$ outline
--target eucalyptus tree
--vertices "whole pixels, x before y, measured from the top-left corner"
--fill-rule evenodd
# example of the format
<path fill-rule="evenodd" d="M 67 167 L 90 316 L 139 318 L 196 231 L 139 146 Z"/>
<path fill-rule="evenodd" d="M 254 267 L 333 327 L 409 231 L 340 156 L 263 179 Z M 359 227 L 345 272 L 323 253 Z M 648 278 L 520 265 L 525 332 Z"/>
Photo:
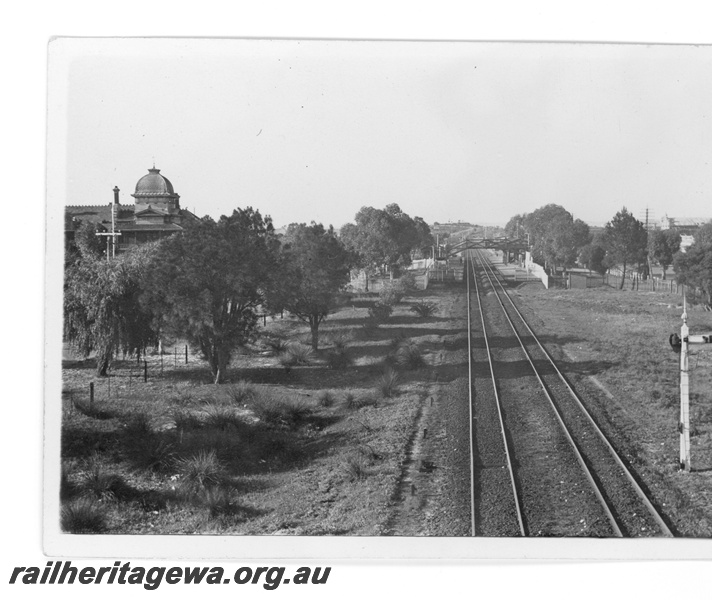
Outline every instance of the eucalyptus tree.
<path fill-rule="evenodd" d="M 270 287 L 275 284 L 278 246 L 271 219 L 248 207 L 236 210 L 229 216 L 223 216 L 216 222 L 208 216 L 162 242 L 149 274 L 143 300 L 154 315 L 160 328 L 185 338 L 193 345 L 197 346 L 209 364 L 215 383 L 223 383 L 231 357 L 236 348 L 254 339 L 257 329 L 259 308 L 264 302 Z"/>

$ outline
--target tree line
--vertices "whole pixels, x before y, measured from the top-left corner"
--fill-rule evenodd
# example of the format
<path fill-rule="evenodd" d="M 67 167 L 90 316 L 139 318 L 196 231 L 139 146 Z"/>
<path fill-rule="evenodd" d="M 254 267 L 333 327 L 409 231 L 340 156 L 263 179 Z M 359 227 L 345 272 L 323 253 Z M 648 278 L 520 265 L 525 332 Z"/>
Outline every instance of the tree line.
<path fill-rule="evenodd" d="M 259 334 L 258 315 L 287 311 L 310 326 L 312 348 L 318 351 L 320 323 L 335 309 L 353 270 L 363 270 L 369 276 L 398 273 L 433 244 L 428 225 L 419 217 L 412 218 L 393 203 L 382 209 L 364 207 L 356 214 L 355 223 L 345 224 L 340 233 L 317 222 L 291 224 L 283 235 L 276 235 L 271 218 L 251 208 L 239 209 L 217 220 L 205 217 L 163 240 L 139 246 L 108 260 L 92 223 L 82 223 L 65 257 L 64 302 L 64 337 L 73 348 L 86 356 L 95 354 L 97 374 L 105 377 L 113 359 L 120 353 L 131 357 L 157 345 L 163 335 L 186 339 L 208 363 L 215 383 L 222 383 L 235 350 L 255 340 Z"/>
<path fill-rule="evenodd" d="M 668 269 L 672 266 L 679 283 L 685 284 L 700 290 L 705 294 L 708 303 L 712 302 L 712 221 L 700 227 L 694 236 L 694 242 L 685 251 L 681 251 L 681 235 L 674 229 L 650 231 L 624 207 L 606 224 L 602 231 L 592 233 L 588 225 L 573 216 L 560 205 L 549 204 L 527 214 L 518 214 L 511 218 L 505 228 L 506 234 L 513 237 L 528 237 L 533 260 L 553 273 L 559 268 L 570 268 L 577 264 L 602 274 L 614 266 L 622 269 L 621 289 L 624 283 L 626 273 L 634 267 L 643 277 L 649 276 L 651 264 L 660 265 L 665 280 Z"/>

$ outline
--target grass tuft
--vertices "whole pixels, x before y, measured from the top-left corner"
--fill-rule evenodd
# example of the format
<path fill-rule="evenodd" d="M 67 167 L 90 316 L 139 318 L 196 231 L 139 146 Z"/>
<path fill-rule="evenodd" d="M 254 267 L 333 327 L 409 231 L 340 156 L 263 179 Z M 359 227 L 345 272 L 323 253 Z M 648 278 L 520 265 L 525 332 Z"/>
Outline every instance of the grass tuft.
<path fill-rule="evenodd" d="M 326 408 L 333 406 L 335 402 L 334 396 L 328 391 L 325 391 L 320 393 L 317 399 L 319 406 Z"/>
<path fill-rule="evenodd" d="M 300 400 L 288 400 L 276 399 L 270 396 L 258 396 L 250 405 L 250 407 L 258 418 L 265 423 L 274 426 L 285 426 L 292 429 L 297 428 L 306 418 L 310 414 L 311 410 L 307 404 Z"/>
<path fill-rule="evenodd" d="M 307 345 L 295 343 L 296 344 L 289 344 L 287 349 L 280 357 L 280 364 L 287 370 L 295 366 L 303 365 L 307 365 L 310 363 L 313 353 L 312 349 Z"/>
<path fill-rule="evenodd" d="M 369 474 L 369 461 L 361 454 L 360 453 L 347 457 L 344 467 L 346 477 L 351 481 L 357 481 L 365 479 Z"/>
<path fill-rule="evenodd" d="M 252 400 L 257 396 L 258 392 L 257 388 L 250 382 L 244 380 L 240 380 L 228 387 L 227 392 L 230 400 L 236 404 L 245 404 Z"/>
<path fill-rule="evenodd" d="M 399 382 L 399 375 L 394 369 L 387 367 L 376 383 L 376 389 L 383 398 L 390 398 L 396 395 L 398 391 L 397 387 Z"/>
<path fill-rule="evenodd" d="M 421 318 L 428 318 L 433 316 L 438 312 L 438 307 L 436 303 L 424 301 L 422 301 L 412 305 L 410 309 L 411 311 Z"/>
<path fill-rule="evenodd" d="M 421 349 L 414 342 L 410 342 L 402 345 L 396 352 L 396 361 L 398 365 L 408 370 L 415 370 L 424 367 L 426 363 L 422 355 Z"/>
<path fill-rule="evenodd" d="M 61 529 L 66 532 L 75 534 L 100 533 L 106 530 L 107 526 L 107 522 L 102 507 L 94 500 L 87 498 L 83 498 L 67 503 L 62 507 L 60 521 Z"/>
<path fill-rule="evenodd" d="M 92 497 L 98 500 L 112 500 L 116 499 L 121 489 L 126 487 L 126 483 L 121 476 L 108 472 L 105 467 L 101 465 L 98 455 L 94 454 L 86 461 L 85 468 L 79 475 L 79 485 L 82 495 Z"/>
<path fill-rule="evenodd" d="M 199 493 L 209 486 L 217 486 L 222 482 L 225 476 L 225 468 L 222 462 L 218 458 L 214 450 L 206 451 L 202 450 L 194 455 L 176 460 L 175 464 L 177 472 L 180 477 L 180 486 L 184 492 L 195 493 Z"/>
<path fill-rule="evenodd" d="M 223 431 L 232 428 L 238 428 L 242 423 L 242 422 L 239 416 L 231 406 L 219 405 L 209 405 L 206 409 L 206 426 Z"/>

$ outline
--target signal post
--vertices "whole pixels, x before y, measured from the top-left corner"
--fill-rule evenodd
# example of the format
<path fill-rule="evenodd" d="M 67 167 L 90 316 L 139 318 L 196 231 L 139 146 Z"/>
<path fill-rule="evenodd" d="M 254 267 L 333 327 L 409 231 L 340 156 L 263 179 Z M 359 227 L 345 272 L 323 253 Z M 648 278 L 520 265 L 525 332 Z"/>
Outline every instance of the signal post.
<path fill-rule="evenodd" d="M 712 334 L 696 335 L 689 335 L 689 329 L 687 323 L 686 301 L 685 303 L 682 318 L 683 322 L 680 335 L 674 334 L 670 335 L 670 343 L 674 350 L 680 353 L 680 420 L 678 426 L 680 437 L 680 470 L 691 472 L 690 429 L 689 406 L 689 345 L 712 344 Z"/>

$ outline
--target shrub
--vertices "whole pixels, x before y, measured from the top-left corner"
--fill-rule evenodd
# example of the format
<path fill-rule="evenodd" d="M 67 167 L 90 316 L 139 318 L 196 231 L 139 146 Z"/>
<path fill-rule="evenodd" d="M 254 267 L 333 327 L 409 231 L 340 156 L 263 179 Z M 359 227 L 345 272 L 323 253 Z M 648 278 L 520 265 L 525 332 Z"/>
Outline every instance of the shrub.
<path fill-rule="evenodd" d="M 328 368 L 336 370 L 344 369 L 351 365 L 352 360 L 346 348 L 338 349 L 339 348 L 334 348 L 327 353 L 326 357 L 326 361 Z"/>
<path fill-rule="evenodd" d="M 333 395 L 327 391 L 323 391 L 318 397 L 318 402 L 319 406 L 327 408 L 333 406 L 335 401 Z"/>
<path fill-rule="evenodd" d="M 88 498 L 84 498 L 67 503 L 61 510 L 60 523 L 62 531 L 70 533 L 80 534 L 85 533 L 99 533 L 105 531 L 107 527 L 106 519 L 101 506 L 95 501 Z"/>
<path fill-rule="evenodd" d="M 229 399 L 236 404 L 246 404 L 257 396 L 258 392 L 257 388 L 251 383 L 245 380 L 240 380 L 228 387 L 227 391 Z"/>
<path fill-rule="evenodd" d="M 192 412 L 182 408 L 172 410 L 172 419 L 178 431 L 183 432 L 201 428 L 202 423 L 198 416 Z"/>
<path fill-rule="evenodd" d="M 181 479 L 181 488 L 185 491 L 192 493 L 198 493 L 204 490 L 208 486 L 216 486 L 220 484 L 224 478 L 225 474 L 225 468 L 222 462 L 218 458 L 214 450 L 206 451 L 201 451 L 196 454 L 186 458 L 181 458 L 176 461 L 176 469 Z"/>
<path fill-rule="evenodd" d="M 234 513 L 238 509 L 233 500 L 231 490 L 227 488 L 218 486 L 210 486 L 203 489 L 200 495 L 200 499 L 203 506 L 207 508 L 211 517 L 213 518 Z"/>
<path fill-rule="evenodd" d="M 377 381 L 376 388 L 383 398 L 390 398 L 396 395 L 399 378 L 397 372 L 389 367 L 387 367 L 381 376 Z"/>
<path fill-rule="evenodd" d="M 432 316 L 437 313 L 438 309 L 438 305 L 432 302 L 421 301 L 411 306 L 410 310 L 414 313 L 421 318 L 428 318 Z"/>
<path fill-rule="evenodd" d="M 353 393 L 349 392 L 345 395 L 343 403 L 345 409 L 352 409 L 356 407 L 356 399 Z"/>
<path fill-rule="evenodd" d="M 79 483 L 82 495 L 89 496 L 99 500 L 112 500 L 117 497 L 121 489 L 126 487 L 125 481 L 118 475 L 108 472 L 101 464 L 96 453 L 86 461 L 85 468 L 80 474 L 79 479 Z"/>
<path fill-rule="evenodd" d="M 250 407 L 259 419 L 264 422 L 271 425 L 282 425 L 291 428 L 295 428 L 308 416 L 311 411 L 309 407 L 303 402 L 299 400 L 292 401 L 277 399 L 267 396 L 260 396 L 251 403 Z"/>
<path fill-rule="evenodd" d="M 363 408 L 369 406 L 377 407 L 377 399 L 375 395 L 371 394 L 364 394 L 355 401 L 355 405 L 357 409 Z"/>
<path fill-rule="evenodd" d="M 396 352 L 396 361 L 399 366 L 409 370 L 415 370 L 423 367 L 426 363 L 422 355 L 420 348 L 413 342 L 409 342 L 402 345 Z"/>
<path fill-rule="evenodd" d="M 238 428 L 241 424 L 241 420 L 232 407 L 223 405 L 211 405 L 206 408 L 207 419 L 206 417 L 206 424 L 210 427 L 220 430 L 225 430 L 231 428 Z"/>
<path fill-rule="evenodd" d="M 167 440 L 151 436 L 136 442 L 131 450 L 134 458 L 138 465 L 149 470 L 160 471 L 164 471 L 170 468 L 173 464 L 175 457 L 175 446 Z"/>
<path fill-rule="evenodd" d="M 401 276 L 397 281 L 397 283 L 405 295 L 411 294 L 413 292 L 417 290 L 416 278 L 412 272 L 408 271 Z"/>
<path fill-rule="evenodd" d="M 309 346 L 297 343 L 295 344 L 289 344 L 287 350 L 280 356 L 280 363 L 287 369 L 299 365 L 308 365 L 314 352 Z"/>
<path fill-rule="evenodd" d="M 369 317 L 378 323 L 382 323 L 386 321 L 391 314 L 393 310 L 392 306 L 387 304 L 383 304 L 377 301 L 369 310 Z"/>
<path fill-rule="evenodd" d="M 369 466 L 368 461 L 361 453 L 347 457 L 345 465 L 345 471 L 348 479 L 352 481 L 365 479 L 369 473 Z"/>
<path fill-rule="evenodd" d="M 147 413 L 139 410 L 134 410 L 125 417 L 124 422 L 124 426 L 125 432 L 128 436 L 138 438 L 144 438 L 151 435 L 153 432 L 151 425 L 151 419 Z"/>
<path fill-rule="evenodd" d="M 399 348 L 405 343 L 408 342 L 409 338 L 401 333 L 399 333 L 391 339 L 389 343 L 391 350 L 395 351 Z"/>
<path fill-rule="evenodd" d="M 404 295 L 403 291 L 396 285 L 392 283 L 385 283 L 379 293 L 379 303 L 391 307 L 401 302 Z"/>
<path fill-rule="evenodd" d="M 288 342 L 281 338 L 275 337 L 267 340 L 267 344 L 274 354 L 278 355 L 286 351 L 288 347 Z"/>

